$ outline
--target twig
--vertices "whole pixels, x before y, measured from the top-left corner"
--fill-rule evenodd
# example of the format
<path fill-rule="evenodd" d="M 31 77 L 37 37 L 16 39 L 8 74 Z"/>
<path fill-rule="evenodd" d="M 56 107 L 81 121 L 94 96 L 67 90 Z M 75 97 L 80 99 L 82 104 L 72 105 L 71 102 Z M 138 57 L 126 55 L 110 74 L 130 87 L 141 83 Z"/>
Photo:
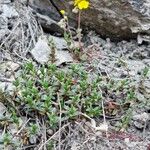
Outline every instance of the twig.
<path fill-rule="evenodd" d="M 59 96 L 59 93 L 57 93 L 57 97 L 59 105 L 60 112 L 59 119 L 59 129 L 61 128 L 61 121 L 62 111 L 61 104 Z M 59 145 L 59 150 L 61 150 L 61 130 L 59 130 Z"/>
<path fill-rule="evenodd" d="M 30 117 L 23 125 L 20 129 L 16 134 L 17 135 L 21 132 L 30 120 Z"/>
<path fill-rule="evenodd" d="M 46 133 L 46 127 L 44 125 L 44 120 L 42 118 L 43 126 L 42 124 L 44 131 L 44 140 L 46 141 L 47 140 Z M 46 150 L 46 144 L 44 147 L 44 150 Z"/>
<path fill-rule="evenodd" d="M 78 39 L 80 51 L 82 49 L 81 44 L 81 11 L 79 9 L 78 16 Z"/>
<path fill-rule="evenodd" d="M 61 130 L 68 126 L 69 125 L 71 124 L 69 123 L 68 123 L 63 126 L 56 132 L 46 141 L 40 146 L 38 150 L 42 150 L 43 146 L 46 144 L 57 135 L 60 131 Z"/>
<path fill-rule="evenodd" d="M 104 124 L 106 124 L 107 126 L 106 120 L 104 107 L 104 103 L 102 99 L 102 108 L 103 114 Z M 108 139 L 108 133 L 106 129 L 106 136 Z"/>

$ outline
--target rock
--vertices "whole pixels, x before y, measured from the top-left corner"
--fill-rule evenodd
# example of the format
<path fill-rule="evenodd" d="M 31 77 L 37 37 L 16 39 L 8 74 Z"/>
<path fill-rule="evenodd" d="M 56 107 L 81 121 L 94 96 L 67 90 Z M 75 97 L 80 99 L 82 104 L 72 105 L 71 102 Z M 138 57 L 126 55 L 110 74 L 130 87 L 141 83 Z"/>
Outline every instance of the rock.
<path fill-rule="evenodd" d="M 6 70 L 16 71 L 20 66 L 19 64 L 15 63 L 12 61 L 8 61 L 3 63 L 2 64 L 1 62 L 0 67 L 1 72 L 3 70 L 4 73 Z"/>
<path fill-rule="evenodd" d="M 30 143 L 32 144 L 36 144 L 37 142 L 37 136 L 35 135 L 31 135 L 29 138 Z"/>
<path fill-rule="evenodd" d="M 145 128 L 145 123 L 144 122 L 134 121 L 134 125 L 136 128 L 141 130 Z"/>
<path fill-rule="evenodd" d="M 0 0 L 0 3 L 6 4 L 11 3 L 11 0 Z"/>
<path fill-rule="evenodd" d="M 1 29 L 0 32 L 0 43 L 4 38 L 5 36 L 9 34 L 9 33 L 8 29 Z"/>
<path fill-rule="evenodd" d="M 3 105 L 4 104 L 0 102 L 0 114 L 3 115 L 7 110 L 7 108 Z"/>
<path fill-rule="evenodd" d="M 8 19 L 4 17 L 0 16 L 0 29 L 4 29 L 7 28 Z"/>
<path fill-rule="evenodd" d="M 67 43 L 64 39 L 64 38 L 57 37 L 53 36 L 50 36 L 49 39 L 52 39 L 55 45 L 58 50 L 67 49 Z"/>
<path fill-rule="evenodd" d="M 61 50 L 57 51 L 56 56 L 57 61 L 56 62 L 57 67 L 58 66 L 62 64 L 63 63 L 65 63 L 70 62 L 68 63 L 73 62 L 73 58 L 72 57 L 68 51 L 59 51 Z"/>
<path fill-rule="evenodd" d="M 63 29 L 61 29 L 57 22 L 50 18 L 50 17 L 42 15 L 38 13 L 36 13 L 38 20 L 38 21 L 46 32 L 55 32 L 63 34 Z"/>
<path fill-rule="evenodd" d="M 144 95 L 139 92 L 138 93 L 137 91 L 136 96 L 138 100 L 138 101 L 143 102 L 145 101 L 145 99 Z"/>
<path fill-rule="evenodd" d="M 12 134 L 16 134 L 18 131 L 18 126 L 16 124 L 12 123 L 10 123 L 8 127 L 8 128 L 11 133 Z"/>
<path fill-rule="evenodd" d="M 147 123 L 150 119 L 150 118 L 149 114 L 144 112 L 144 113 L 141 114 L 137 114 L 133 116 L 134 124 L 136 128 L 141 129 L 145 128 L 147 125 Z"/>
<path fill-rule="evenodd" d="M 8 18 L 14 18 L 19 17 L 19 15 L 15 9 L 11 6 L 5 4 L 1 6 L 2 8 L 2 16 Z"/>
<path fill-rule="evenodd" d="M 131 76 L 135 76 L 138 72 L 143 70 L 145 68 L 145 64 L 143 62 L 136 60 L 128 60 L 127 62 L 127 66 L 130 71 L 129 72 Z"/>
<path fill-rule="evenodd" d="M 47 132 L 48 135 L 52 136 L 54 133 L 55 132 L 51 129 L 48 129 Z"/>
<path fill-rule="evenodd" d="M 150 99 L 150 81 L 146 81 L 143 83 L 145 88 L 145 93 L 147 93 L 147 96 L 148 94 Z"/>
<path fill-rule="evenodd" d="M 43 64 L 48 62 L 49 60 L 50 53 L 50 49 L 48 45 L 48 42 L 46 38 L 40 37 L 34 48 L 31 50 L 31 53 L 33 57 L 38 63 Z"/>
<path fill-rule="evenodd" d="M 9 92 L 9 94 L 13 94 L 14 89 L 15 91 L 15 85 L 14 87 L 13 83 L 9 82 L 0 82 L 0 90 L 7 92 Z"/>
<path fill-rule="evenodd" d="M 91 7 L 86 10 L 82 11 L 82 25 L 93 29 L 102 35 L 106 37 L 111 37 L 112 39 L 125 38 L 123 39 L 135 38 L 139 33 L 143 33 L 149 35 L 150 35 L 150 1 L 148 0 L 118 0 L 114 1 L 110 0 L 94 0 L 90 2 L 90 6 Z M 51 3 L 49 3 L 49 0 L 31 0 L 30 3 L 40 9 L 41 13 L 43 9 L 43 12 L 48 15 L 49 15 L 53 12 L 59 16 L 59 13 Z M 58 0 L 53 1 L 58 8 L 60 10 L 64 9 L 67 13 L 70 20 L 71 24 L 75 24 L 76 20 L 76 14 L 73 14 L 72 10 L 73 8 L 73 4 L 68 0 L 62 1 Z M 59 17 L 55 18 L 56 15 L 52 18 L 57 20 L 58 18 Z M 49 9 L 52 8 L 54 9 Z"/>
<path fill-rule="evenodd" d="M 6 61 L 8 62 L 4 62 L 0 64 L 0 78 L 2 74 L 3 75 L 4 75 L 8 77 L 8 78 L 11 77 L 12 74 L 13 76 L 13 72 L 17 71 L 20 66 L 20 65 L 12 61 Z"/>
<path fill-rule="evenodd" d="M 148 121 L 150 118 L 149 114 L 148 114 L 144 112 L 145 113 L 135 115 L 133 116 L 133 120 L 140 120 L 144 122 Z"/>
<path fill-rule="evenodd" d="M 46 62 L 50 61 L 50 59 L 51 49 L 48 44 L 48 39 L 47 41 L 46 37 L 40 37 L 34 48 L 31 51 L 31 53 L 34 58 L 38 63 L 43 64 L 48 63 Z M 51 36 L 50 38 L 52 38 L 57 50 L 56 51 L 56 65 L 59 65 L 66 62 L 72 62 L 73 60 L 73 59 L 68 51 L 64 51 L 61 49 L 66 49 L 67 47 L 66 42 L 61 38 L 59 38 Z"/>

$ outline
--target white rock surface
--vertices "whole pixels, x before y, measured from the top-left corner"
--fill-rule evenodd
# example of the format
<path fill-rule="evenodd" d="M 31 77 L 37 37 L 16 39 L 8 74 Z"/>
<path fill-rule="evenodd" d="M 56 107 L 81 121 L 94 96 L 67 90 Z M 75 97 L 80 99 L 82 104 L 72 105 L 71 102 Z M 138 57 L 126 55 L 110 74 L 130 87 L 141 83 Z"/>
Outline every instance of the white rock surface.
<path fill-rule="evenodd" d="M 5 5 L 1 5 L 2 9 L 2 16 L 7 17 L 5 18 L 19 17 L 19 15 L 15 9 L 11 6 L 7 5 L 3 4 Z"/>
<path fill-rule="evenodd" d="M 51 52 L 50 53 L 50 48 L 49 48 L 47 39 L 42 37 L 40 37 L 34 48 L 31 50 L 31 53 L 34 58 L 38 63 L 43 64 L 49 61 L 49 57 Z"/>
<path fill-rule="evenodd" d="M 43 64 L 48 63 L 46 62 L 50 61 L 50 59 L 51 49 L 48 44 L 48 39 L 47 41 L 46 37 L 40 37 L 34 48 L 31 51 L 31 53 L 33 57 L 38 63 Z M 65 40 L 61 38 L 56 37 L 52 37 L 51 35 L 50 39 L 53 38 L 53 43 L 54 41 L 57 50 L 56 51 L 56 65 L 60 65 L 60 64 L 68 62 L 72 62 L 73 60 L 72 56 L 71 55 L 68 51 L 66 51 L 62 50 L 67 48 L 67 46 Z"/>
<path fill-rule="evenodd" d="M 3 103 L 0 102 L 0 114 L 3 115 L 7 110 Z"/>

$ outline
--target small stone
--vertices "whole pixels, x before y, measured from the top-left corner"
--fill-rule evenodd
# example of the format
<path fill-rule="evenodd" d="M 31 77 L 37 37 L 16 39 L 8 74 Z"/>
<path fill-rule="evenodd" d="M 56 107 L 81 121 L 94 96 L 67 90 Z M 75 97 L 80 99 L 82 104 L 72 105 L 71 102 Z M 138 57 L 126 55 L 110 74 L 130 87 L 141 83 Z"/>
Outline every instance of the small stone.
<path fill-rule="evenodd" d="M 36 144 L 37 140 L 37 136 L 33 135 L 32 134 L 29 138 L 30 143 L 32 144 Z"/>
<path fill-rule="evenodd" d="M 3 115 L 7 110 L 7 109 L 4 105 L 4 104 L 0 102 L 0 114 Z"/>
<path fill-rule="evenodd" d="M 150 81 L 145 81 L 144 84 L 145 89 L 146 93 L 150 94 Z"/>
<path fill-rule="evenodd" d="M 20 66 L 20 65 L 11 61 L 7 61 L 7 62 L 0 64 L 0 73 L 5 73 L 7 71 L 13 72 L 17 70 Z"/>
<path fill-rule="evenodd" d="M 0 29 L 6 29 L 7 28 L 8 20 L 7 18 L 3 17 L 0 16 Z"/>
<path fill-rule="evenodd" d="M 0 3 L 6 4 L 11 3 L 11 0 L 0 0 Z"/>
<path fill-rule="evenodd" d="M 5 4 L 3 5 L 2 6 L 2 12 L 3 10 L 2 16 L 9 18 L 12 18 L 19 17 L 19 15 L 17 11 L 11 6 L 9 6 Z"/>
<path fill-rule="evenodd" d="M 48 62 L 49 61 L 49 57 L 51 52 L 50 53 L 50 48 L 49 48 L 47 39 L 44 37 L 40 37 L 38 40 L 38 41 L 35 46 L 31 51 L 31 53 L 34 58 L 38 63 L 43 64 Z"/>
<path fill-rule="evenodd" d="M 124 140 L 126 144 L 127 142 L 127 145 L 130 141 L 130 139 L 129 138 L 125 138 Z"/>
<path fill-rule="evenodd" d="M 48 135 L 53 135 L 54 131 L 52 129 L 48 129 L 47 131 Z"/>
<path fill-rule="evenodd" d="M 138 100 L 138 101 L 142 102 L 146 100 L 145 99 L 144 95 L 138 92 L 137 92 L 136 96 Z"/>
<path fill-rule="evenodd" d="M 55 45 L 57 50 L 67 49 L 68 45 L 67 47 L 67 43 L 64 39 L 64 38 L 57 37 L 53 36 L 50 36 L 49 39 L 53 41 Z"/>
<path fill-rule="evenodd" d="M 134 115 L 133 118 L 135 127 L 139 129 L 143 129 L 146 125 L 147 126 L 146 124 L 148 120 L 149 122 L 150 119 L 149 114 L 144 112 L 145 113 Z"/>
<path fill-rule="evenodd" d="M 100 131 L 96 131 L 95 134 L 97 136 L 102 136 L 102 132 Z"/>
<path fill-rule="evenodd" d="M 73 59 L 71 55 L 68 51 L 59 51 L 61 50 L 57 51 L 56 56 L 56 62 L 55 62 L 57 66 L 61 65 L 63 63 L 68 63 L 73 62 Z"/>
<path fill-rule="evenodd" d="M 71 146 L 71 150 L 78 150 L 78 143 L 74 141 Z"/>
<path fill-rule="evenodd" d="M 8 126 L 10 132 L 12 133 L 10 134 L 14 134 L 18 132 L 18 128 L 16 124 L 9 124 L 9 128 Z"/>
<path fill-rule="evenodd" d="M 15 85 L 14 87 L 13 83 L 9 82 L 0 82 L 0 91 L 1 89 L 4 93 L 4 91 L 11 92 L 8 94 L 12 94 L 15 89 Z"/>
<path fill-rule="evenodd" d="M 135 115 L 133 116 L 133 120 L 136 120 L 134 121 L 139 120 L 140 120 L 144 122 L 148 121 L 150 119 L 149 114 L 144 112 L 145 113 Z"/>
<path fill-rule="evenodd" d="M 144 122 L 134 121 L 133 125 L 134 123 L 134 125 L 137 129 L 141 129 L 141 130 L 145 127 L 145 123 Z"/>

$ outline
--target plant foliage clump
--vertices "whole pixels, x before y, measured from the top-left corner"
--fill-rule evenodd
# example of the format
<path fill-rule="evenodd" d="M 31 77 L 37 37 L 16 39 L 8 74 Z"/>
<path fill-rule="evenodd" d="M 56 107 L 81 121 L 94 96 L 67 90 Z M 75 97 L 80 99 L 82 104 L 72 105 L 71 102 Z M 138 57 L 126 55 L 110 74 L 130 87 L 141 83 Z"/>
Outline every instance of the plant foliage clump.
<path fill-rule="evenodd" d="M 102 112 L 101 105 L 102 94 L 99 89 L 101 79 L 98 75 L 95 79 L 91 80 L 89 77 L 88 72 L 82 66 L 78 65 L 73 65 L 65 71 L 65 70 L 58 69 L 55 65 L 49 65 L 48 67 L 42 66 L 37 68 L 31 63 L 27 63 L 24 67 L 20 77 L 13 83 L 16 87 L 16 91 L 17 95 L 15 99 L 21 112 L 27 114 L 25 115 L 34 116 L 34 114 L 38 114 L 40 119 L 44 117 L 47 121 L 48 125 L 53 126 L 57 125 L 58 122 L 66 119 L 72 119 L 76 116 L 81 112 L 88 114 L 90 116 L 97 116 Z M 61 113 L 61 118 L 59 117 Z"/>

